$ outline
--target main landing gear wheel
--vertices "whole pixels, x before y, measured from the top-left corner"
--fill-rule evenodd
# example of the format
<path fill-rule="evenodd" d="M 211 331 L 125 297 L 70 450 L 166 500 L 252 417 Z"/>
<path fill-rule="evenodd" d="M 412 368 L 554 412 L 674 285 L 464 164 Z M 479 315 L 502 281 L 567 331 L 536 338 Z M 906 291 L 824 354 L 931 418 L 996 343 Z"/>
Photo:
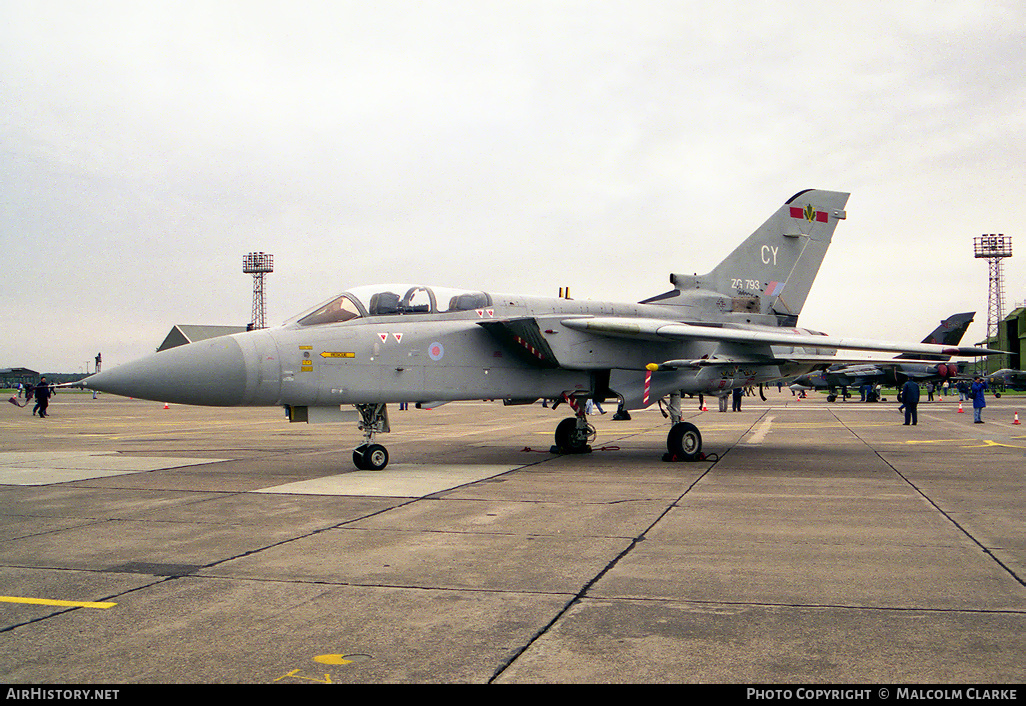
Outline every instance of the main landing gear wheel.
<path fill-rule="evenodd" d="M 575 453 L 586 453 L 590 451 L 589 438 L 593 433 L 593 429 L 587 424 L 583 429 L 579 426 L 577 417 L 570 417 L 561 421 L 557 426 L 555 432 L 555 445 L 552 449 L 554 453 L 570 454 Z"/>
<path fill-rule="evenodd" d="M 389 459 L 388 453 L 386 448 L 379 444 L 364 444 L 353 450 L 353 461 L 358 470 L 371 470 L 375 471 L 382 470 L 386 467 Z"/>
<path fill-rule="evenodd" d="M 675 461 L 694 461 L 702 459 L 702 438 L 700 432 L 696 426 L 688 422 L 679 422 L 670 429 L 667 439 L 667 446 L 668 452 L 664 460 Z"/>

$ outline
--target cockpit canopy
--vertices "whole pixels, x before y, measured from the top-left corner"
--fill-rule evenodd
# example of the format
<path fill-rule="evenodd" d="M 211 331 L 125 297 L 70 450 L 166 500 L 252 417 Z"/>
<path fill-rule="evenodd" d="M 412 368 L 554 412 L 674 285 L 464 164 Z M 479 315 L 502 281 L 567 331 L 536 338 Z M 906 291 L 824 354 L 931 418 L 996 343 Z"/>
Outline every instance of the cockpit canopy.
<path fill-rule="evenodd" d="M 406 284 L 389 284 L 358 287 L 345 292 L 312 312 L 300 318 L 297 323 L 302 326 L 318 325 L 342 322 L 366 316 L 391 316 L 470 311 L 491 306 L 491 296 L 484 292 L 422 286 Z"/>

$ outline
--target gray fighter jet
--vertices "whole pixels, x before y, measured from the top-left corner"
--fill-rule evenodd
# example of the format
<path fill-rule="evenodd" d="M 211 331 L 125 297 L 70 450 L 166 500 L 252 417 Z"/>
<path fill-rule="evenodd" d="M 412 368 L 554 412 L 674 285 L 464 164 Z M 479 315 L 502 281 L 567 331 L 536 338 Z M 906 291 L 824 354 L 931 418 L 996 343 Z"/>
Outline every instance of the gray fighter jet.
<path fill-rule="evenodd" d="M 595 433 L 584 413 L 586 399 L 618 399 L 622 410 L 644 408 L 667 396 L 672 423 L 667 439 L 667 460 L 703 459 L 701 434 L 695 425 L 681 420 L 681 393 L 728 394 L 732 388 L 788 379 L 835 362 L 838 349 L 900 352 L 924 355 L 984 355 L 993 351 L 978 348 L 837 338 L 795 326 L 845 206 L 849 193 L 806 190 L 794 195 L 720 264 L 705 276 L 671 274 L 672 290 L 637 303 L 566 300 L 401 284 L 356 287 L 275 328 L 243 333 L 183 345 L 89 377 L 83 383 L 90 389 L 165 402 L 215 406 L 283 405 L 292 421 L 341 421 L 347 416 L 341 406 L 355 406 L 365 441 L 352 452 L 357 468 L 379 470 L 388 464 L 388 451 L 374 440 L 377 434 L 389 431 L 388 403 L 410 402 L 428 407 L 454 400 L 502 399 L 510 405 L 547 398 L 567 401 L 575 414 L 556 425 L 554 452 L 586 452 Z"/>
<path fill-rule="evenodd" d="M 1026 390 L 1026 371 L 1010 369 L 1003 369 L 987 374 L 985 377 L 992 391 L 1009 389 L 1014 390 Z M 1000 396 L 999 391 L 995 396 Z"/>

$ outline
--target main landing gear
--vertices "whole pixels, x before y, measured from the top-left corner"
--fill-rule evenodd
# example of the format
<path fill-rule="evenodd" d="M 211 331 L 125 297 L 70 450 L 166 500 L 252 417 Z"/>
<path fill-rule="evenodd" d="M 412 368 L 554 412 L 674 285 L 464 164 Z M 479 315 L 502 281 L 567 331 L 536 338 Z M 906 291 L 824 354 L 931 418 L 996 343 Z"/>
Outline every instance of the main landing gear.
<path fill-rule="evenodd" d="M 666 412 L 664 414 L 670 418 L 672 425 L 667 437 L 667 452 L 663 457 L 663 461 L 671 462 L 704 460 L 705 456 L 702 452 L 702 437 L 697 427 L 692 423 L 682 421 L 681 402 L 681 392 L 675 392 L 670 394 Z"/>
<path fill-rule="evenodd" d="M 667 453 L 662 456 L 664 461 L 698 461 L 707 458 L 702 452 L 702 436 L 696 425 L 681 420 L 680 401 L 680 393 L 675 393 L 670 396 L 668 415 L 673 422 L 667 437 Z M 564 399 L 572 406 L 577 416 L 564 419 L 557 426 L 555 432 L 555 444 L 550 448 L 551 453 L 566 454 L 591 453 L 590 443 L 594 441 L 596 430 L 587 420 L 582 410 L 573 398 L 564 395 Z"/>
<path fill-rule="evenodd" d="M 592 451 L 590 444 L 595 438 L 596 432 L 595 427 L 588 423 L 586 416 L 586 410 L 579 405 L 574 397 L 564 393 L 561 400 L 567 402 L 575 412 L 576 416 L 564 419 L 557 426 L 555 433 L 555 444 L 550 448 L 551 453 L 564 454 L 573 454 L 588 453 Z M 557 400 L 553 406 L 553 410 L 561 402 Z"/>
<path fill-rule="evenodd" d="M 668 453 L 663 456 L 663 461 L 693 461 L 702 460 L 704 456 L 701 451 L 702 447 L 702 439 L 701 434 L 697 427 L 692 423 L 680 421 L 672 426 L 667 437 L 667 445 Z"/>
<path fill-rule="evenodd" d="M 555 444 L 551 449 L 551 453 L 570 454 L 591 453 L 590 442 L 594 440 L 596 433 L 595 428 L 582 417 L 578 416 L 564 419 L 557 426 L 555 433 Z"/>
<path fill-rule="evenodd" d="M 844 401 L 851 398 L 852 394 L 848 392 L 847 386 L 842 386 L 840 396 L 838 393 L 836 388 L 830 388 L 827 398 L 827 402 L 835 402 L 840 397 Z"/>
<path fill-rule="evenodd" d="M 373 442 L 375 433 L 389 432 L 387 408 L 384 403 L 376 404 L 359 404 L 355 406 L 362 417 L 359 427 L 364 433 L 364 443 L 353 450 L 353 461 L 358 470 L 382 470 L 387 466 L 389 458 L 387 450 L 384 446 Z"/>

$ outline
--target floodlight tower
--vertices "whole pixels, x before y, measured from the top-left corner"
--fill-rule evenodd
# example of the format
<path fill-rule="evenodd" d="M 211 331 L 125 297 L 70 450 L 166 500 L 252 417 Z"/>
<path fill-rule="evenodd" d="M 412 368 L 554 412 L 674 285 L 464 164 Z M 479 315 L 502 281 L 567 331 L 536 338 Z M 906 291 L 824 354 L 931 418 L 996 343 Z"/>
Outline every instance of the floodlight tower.
<path fill-rule="evenodd" d="M 1013 256 L 1011 237 L 1003 234 L 987 234 L 974 238 L 974 253 L 976 259 L 987 259 L 989 263 L 989 285 L 987 339 L 986 346 L 995 348 L 998 344 L 999 326 L 1004 315 L 1003 310 L 1004 291 L 1003 276 L 1003 259 Z"/>
<path fill-rule="evenodd" d="M 273 271 L 273 255 L 260 252 L 251 252 L 243 257 L 243 272 L 253 274 L 253 292 L 252 315 L 250 329 L 266 329 L 266 307 L 264 285 L 265 275 Z"/>

